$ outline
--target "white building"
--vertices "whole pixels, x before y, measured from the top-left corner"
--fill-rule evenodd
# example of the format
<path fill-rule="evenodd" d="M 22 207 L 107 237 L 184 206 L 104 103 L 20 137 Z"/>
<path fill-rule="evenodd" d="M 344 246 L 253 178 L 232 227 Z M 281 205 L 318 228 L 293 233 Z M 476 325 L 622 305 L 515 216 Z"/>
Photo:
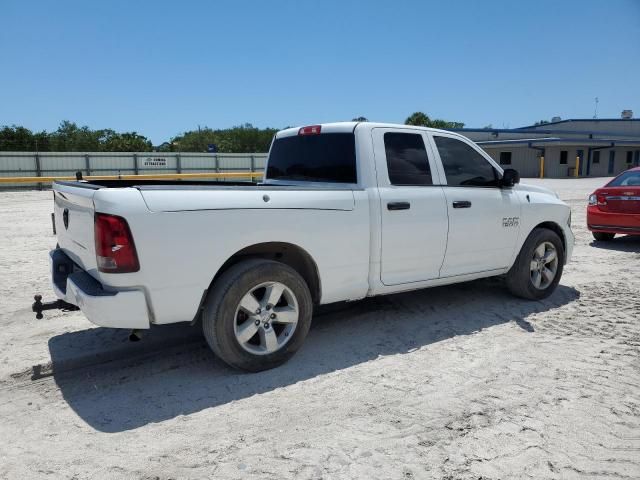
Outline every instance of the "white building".
<path fill-rule="evenodd" d="M 476 142 L 504 167 L 517 169 L 522 177 L 539 177 L 541 169 L 541 157 L 544 156 L 544 177 L 557 178 L 575 175 L 576 164 L 578 164 L 578 176 L 610 176 L 615 175 L 631 167 L 640 165 L 640 119 L 622 118 L 618 119 L 577 119 L 561 120 L 539 125 L 534 125 L 513 129 L 496 129 L 490 128 L 480 129 L 466 128 L 453 130 Z M 625 116 L 629 116 L 630 112 L 624 111 Z"/>

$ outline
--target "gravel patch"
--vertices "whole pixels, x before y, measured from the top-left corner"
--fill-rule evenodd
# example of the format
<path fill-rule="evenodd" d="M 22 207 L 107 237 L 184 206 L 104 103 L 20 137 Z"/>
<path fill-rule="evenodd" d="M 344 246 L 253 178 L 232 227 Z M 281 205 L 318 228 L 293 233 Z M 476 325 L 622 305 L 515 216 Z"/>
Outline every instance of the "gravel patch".
<path fill-rule="evenodd" d="M 605 245 L 595 245 L 585 225 L 585 199 L 604 179 L 524 180 L 552 187 L 572 206 L 576 247 L 556 294 L 540 302 L 529 302 L 510 297 L 499 278 L 370 299 L 320 311 L 303 348 L 286 366 L 256 375 L 231 371 L 214 358 L 196 331 L 185 326 L 153 329 L 141 343 L 127 344 L 126 332 L 93 327 L 79 312 L 45 312 L 45 320 L 37 321 L 29 309 L 35 292 L 50 298 L 47 251 L 55 245 L 50 220 L 51 192 L 0 192 L 0 296 L 0 478 L 198 479 L 202 478 L 275 479 L 375 479 L 640 478 L 640 238 L 624 237 Z"/>

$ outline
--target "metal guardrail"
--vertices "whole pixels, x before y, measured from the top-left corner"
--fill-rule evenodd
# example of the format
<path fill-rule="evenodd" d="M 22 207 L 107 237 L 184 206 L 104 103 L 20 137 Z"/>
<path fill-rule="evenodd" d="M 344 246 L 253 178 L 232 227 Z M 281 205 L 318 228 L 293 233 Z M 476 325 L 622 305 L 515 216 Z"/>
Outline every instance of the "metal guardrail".
<path fill-rule="evenodd" d="M 251 179 L 258 178 L 263 176 L 263 172 L 255 172 L 248 171 L 244 172 L 196 173 L 180 174 L 176 173 L 166 174 L 110 175 L 101 175 L 83 176 L 83 180 L 148 180 L 196 179 L 205 178 L 221 179 L 236 178 L 247 178 Z M 48 177 L 32 176 L 26 177 L 0 177 L 0 184 L 10 184 L 50 183 L 56 180 L 76 180 L 76 176 L 54 176 Z"/>
<path fill-rule="evenodd" d="M 80 171 L 85 179 L 190 179 L 217 179 L 221 181 L 236 179 L 256 180 L 264 169 L 268 153 L 218 153 L 174 152 L 4 152 L 0 153 L 0 191 L 8 191 L 14 189 L 41 189 L 49 186 L 56 179 L 74 180 L 76 172 Z M 231 175 L 217 175 L 222 173 Z M 211 173 L 216 175 L 205 175 Z"/>

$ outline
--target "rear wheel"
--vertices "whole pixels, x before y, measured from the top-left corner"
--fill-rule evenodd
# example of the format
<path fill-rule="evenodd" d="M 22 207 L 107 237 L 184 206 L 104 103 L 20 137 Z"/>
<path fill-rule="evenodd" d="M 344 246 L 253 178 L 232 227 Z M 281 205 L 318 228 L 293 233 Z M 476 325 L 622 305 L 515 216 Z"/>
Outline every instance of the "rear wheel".
<path fill-rule="evenodd" d="M 612 241 L 615 236 L 616 235 L 612 233 L 602 232 L 592 232 L 593 238 L 597 241 Z"/>
<path fill-rule="evenodd" d="M 260 259 L 251 259 L 234 265 L 217 279 L 206 301 L 203 316 L 203 332 L 209 345 L 217 356 L 230 366 L 254 372 L 273 368 L 287 361 L 301 346 L 309 330 L 312 314 L 312 299 L 306 283 L 296 271 L 282 263 Z"/>
<path fill-rule="evenodd" d="M 514 295 L 529 299 L 542 299 L 552 294 L 560 280 L 562 274 L 564 262 L 564 250 L 562 242 L 558 235 L 553 231 L 545 228 L 535 228 L 525 242 L 514 264 L 507 274 L 507 286 Z"/>

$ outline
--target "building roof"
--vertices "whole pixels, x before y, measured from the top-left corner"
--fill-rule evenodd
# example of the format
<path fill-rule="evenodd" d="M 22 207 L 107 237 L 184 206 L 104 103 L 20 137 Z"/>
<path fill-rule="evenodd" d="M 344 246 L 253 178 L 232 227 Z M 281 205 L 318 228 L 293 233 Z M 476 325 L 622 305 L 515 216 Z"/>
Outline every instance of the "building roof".
<path fill-rule="evenodd" d="M 511 129 L 473 128 L 451 129 L 456 132 L 466 136 L 486 147 L 494 145 L 531 145 L 531 143 L 545 144 L 562 143 L 568 145 L 604 145 L 608 144 L 637 146 L 640 142 L 640 119 L 569 119 L 538 125 L 533 125 Z"/>
<path fill-rule="evenodd" d="M 522 128 L 508 129 L 480 128 L 470 128 L 448 129 L 450 131 L 462 134 L 466 133 L 497 133 L 524 134 L 528 133 L 535 134 L 551 134 L 560 135 L 564 134 L 569 135 L 588 135 L 632 137 L 635 137 L 635 134 L 605 131 L 577 130 L 556 130 L 544 129 L 521 127 Z"/>
<path fill-rule="evenodd" d="M 522 129 L 536 129 L 540 127 L 545 127 L 545 126 L 571 122 L 635 122 L 640 121 L 640 119 L 636 118 L 627 119 L 619 118 L 592 118 L 590 119 L 569 119 L 561 120 L 553 122 L 549 122 L 537 125 L 531 125 L 517 128 L 517 130 Z"/>
<path fill-rule="evenodd" d="M 618 146 L 640 146 L 640 140 L 634 140 L 598 138 L 571 138 L 546 137 L 542 138 L 529 138 L 491 141 L 476 141 L 477 144 L 485 148 L 490 148 L 494 146 L 526 146 L 530 147 L 535 146 L 554 145 L 552 144 L 579 146 L 583 145 L 590 146 L 600 146 L 612 148 Z"/>

